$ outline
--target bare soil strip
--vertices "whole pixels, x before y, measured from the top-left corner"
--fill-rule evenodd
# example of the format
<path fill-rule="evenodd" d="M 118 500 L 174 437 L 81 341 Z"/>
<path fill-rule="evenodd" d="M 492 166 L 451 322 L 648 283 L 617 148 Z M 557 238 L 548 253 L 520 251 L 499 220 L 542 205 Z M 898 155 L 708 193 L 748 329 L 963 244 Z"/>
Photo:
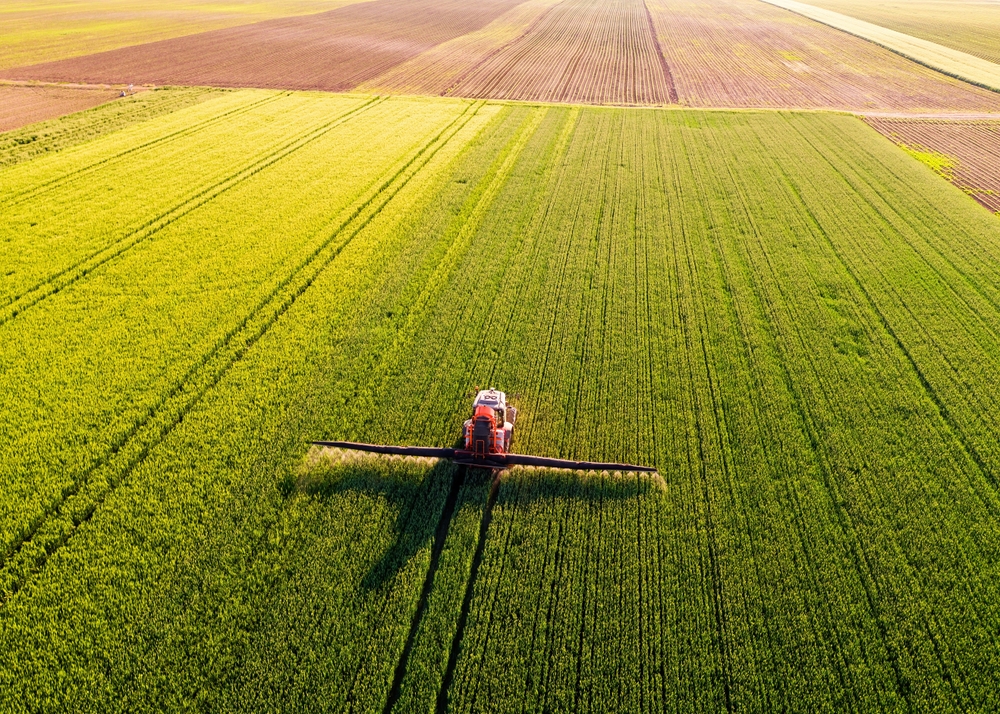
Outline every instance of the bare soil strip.
<path fill-rule="evenodd" d="M 38 122 L 91 108 L 109 101 L 119 95 L 120 91 L 109 87 L 74 87 L 22 84 L 0 84 L 0 133 Z"/>
<path fill-rule="evenodd" d="M 597 0 L 565 0 L 543 16 L 519 38 L 485 60 L 451 89 L 451 95 L 466 97 L 624 105 L 671 103 L 671 79 L 669 70 L 657 52 L 657 47 L 642 0 L 628 0 L 611 4 Z"/>
<path fill-rule="evenodd" d="M 863 118 L 868 124 L 971 196 L 992 212 L 1000 214 L 1000 118 L 980 120 L 905 119 L 868 116 Z"/>
<path fill-rule="evenodd" d="M 524 0 L 486 0 L 472 4 L 459 0 L 374 0 L 315 15 L 273 20 L 130 47 L 72 59 L 6 70 L 0 76 L 15 79 L 104 83 L 168 84 L 346 91 L 443 42 L 479 29 Z"/>
<path fill-rule="evenodd" d="M 917 64 L 875 44 L 758 0 L 647 0 L 667 60 L 672 70 L 681 104 L 703 107 L 736 107 L 842 109 L 867 112 L 880 111 L 942 113 L 1000 112 L 1000 95 L 947 76 Z"/>

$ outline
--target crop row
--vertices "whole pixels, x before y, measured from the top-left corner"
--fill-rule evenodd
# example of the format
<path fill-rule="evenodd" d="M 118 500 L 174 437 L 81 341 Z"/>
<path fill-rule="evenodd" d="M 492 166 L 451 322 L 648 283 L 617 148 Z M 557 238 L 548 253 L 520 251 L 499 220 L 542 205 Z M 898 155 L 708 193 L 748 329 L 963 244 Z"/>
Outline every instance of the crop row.
<path fill-rule="evenodd" d="M 5 709 L 72 707 L 128 711 L 165 708 L 258 709 L 456 710 L 993 709 L 996 699 L 998 426 L 986 401 L 996 388 L 1000 229 L 991 217 L 853 118 L 844 116 L 640 111 L 391 100 L 316 142 L 316 151 L 277 163 L 167 228 L 132 264 L 113 262 L 2 327 L 31 353 L 54 341 L 47 324 L 64 312 L 83 336 L 138 328 L 133 361 L 155 349 L 165 363 L 189 363 L 217 333 L 206 327 L 261 301 L 348 218 L 350 238 L 267 312 L 199 393 L 94 510 L 0 608 L 0 694 Z M 656 464 L 658 479 L 524 469 L 507 473 L 496 489 L 449 466 L 398 459 L 343 458 L 307 446 L 318 437 L 442 445 L 454 442 L 476 384 L 519 394 L 518 452 Z M 90 339 L 68 354 L 53 400 L 95 402 L 83 366 L 113 364 Z M 87 322 L 69 310 L 91 287 L 109 306 Z M 82 415 L 78 432 L 96 443 L 110 441 Z M 421 140 L 400 138 L 403 119 L 425 125 Z M 142 364 L 120 361 L 129 383 L 142 379 Z M 164 296 L 151 312 L 139 292 Z M 52 371 L 21 378 L 37 388 Z M 279 244 L 262 245 L 283 225 Z"/>
<path fill-rule="evenodd" d="M 465 76 L 485 59 L 505 49 L 537 26 L 540 22 L 561 0 L 532 0 L 514 7 L 480 30 L 466 34 L 436 46 L 358 86 L 357 91 L 374 93 L 442 95 L 461 78 Z"/>

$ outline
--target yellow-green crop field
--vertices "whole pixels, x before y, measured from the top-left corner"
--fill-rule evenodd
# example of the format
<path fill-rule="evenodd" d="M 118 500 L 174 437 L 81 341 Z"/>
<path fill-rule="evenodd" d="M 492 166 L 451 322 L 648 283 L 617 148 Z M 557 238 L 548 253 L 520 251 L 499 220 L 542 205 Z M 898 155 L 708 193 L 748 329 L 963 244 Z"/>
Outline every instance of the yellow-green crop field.
<path fill-rule="evenodd" d="M 1000 416 L 1000 221 L 854 117 L 835 114 L 598 108 L 246 90 L 190 96 L 167 112 L 108 119 L 53 133 L 51 152 L 0 143 L 0 672 L 0 710 L 7 711 L 871 711 L 996 710 L 1000 704 Z M 450 446 L 457 436 L 476 384 L 520 394 L 515 452 L 655 464 L 655 478 L 516 469 L 493 486 L 482 474 L 424 460 L 349 456 L 308 446 L 316 438 Z"/>

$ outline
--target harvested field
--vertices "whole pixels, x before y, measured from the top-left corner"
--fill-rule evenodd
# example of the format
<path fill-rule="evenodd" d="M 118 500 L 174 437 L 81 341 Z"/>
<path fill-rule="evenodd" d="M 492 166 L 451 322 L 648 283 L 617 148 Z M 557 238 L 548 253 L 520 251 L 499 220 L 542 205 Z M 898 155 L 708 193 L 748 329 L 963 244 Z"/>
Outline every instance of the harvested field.
<path fill-rule="evenodd" d="M 67 87 L 44 85 L 22 85 L 0 84 L 0 133 L 38 122 L 50 119 L 97 106 L 118 96 L 120 90 L 107 87 Z"/>
<path fill-rule="evenodd" d="M 1000 121 L 913 120 L 898 118 L 864 117 L 868 124 L 967 193 L 992 212 L 1000 213 Z"/>
<path fill-rule="evenodd" d="M 676 100 L 673 79 L 652 28 L 652 22 L 643 0 L 627 0 L 611 3 L 600 0 L 564 0 L 541 15 L 518 38 L 489 54 L 467 70 L 443 94 L 470 97 L 604 104 L 665 104 Z"/>
<path fill-rule="evenodd" d="M 905 0 L 905 4 L 896 0 L 809 0 L 809 4 L 837 12 L 967 53 L 1000 64 L 1000 3 L 980 0 Z"/>
<path fill-rule="evenodd" d="M 220 0 L 81 0 L 14 0 L 0 4 L 0 69 L 62 59 L 211 30 L 253 23 L 272 18 L 325 12 L 360 0 L 242 0 L 236 3 Z"/>
<path fill-rule="evenodd" d="M 73 59 L 4 71 L 10 78 L 55 81 L 123 82 L 346 91 L 443 42 L 481 28 L 522 0 L 489 0 L 471 5 L 463 0 L 376 0 L 306 17 L 285 18 L 115 50 Z"/>
<path fill-rule="evenodd" d="M 943 112 L 1000 111 L 1000 95 L 927 69 L 881 47 L 757 0 L 648 0 L 667 61 L 673 71 L 680 101 L 693 106 L 720 107 L 786 107 Z"/>

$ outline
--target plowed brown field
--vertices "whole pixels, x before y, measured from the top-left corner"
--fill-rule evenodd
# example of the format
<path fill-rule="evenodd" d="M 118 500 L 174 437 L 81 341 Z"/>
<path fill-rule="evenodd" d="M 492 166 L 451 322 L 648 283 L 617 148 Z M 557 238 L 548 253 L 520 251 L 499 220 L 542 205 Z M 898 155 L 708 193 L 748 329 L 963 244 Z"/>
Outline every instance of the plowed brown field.
<path fill-rule="evenodd" d="M 6 131 L 37 122 L 94 107 L 110 100 L 117 96 L 120 91 L 106 87 L 64 87 L 0 84 L 0 132 Z"/>
<path fill-rule="evenodd" d="M 346 91 L 439 44 L 483 27 L 522 0 L 478 0 L 474 4 L 463 0 L 374 0 L 314 15 L 273 20 L 130 47 L 72 59 L 7 70 L 1 75 L 9 78 L 54 81 L 200 85 Z"/>
<path fill-rule="evenodd" d="M 377 93 L 441 95 L 448 91 L 459 79 L 467 74 L 470 68 L 524 35 L 552 7 L 563 0 L 528 0 L 503 14 L 486 27 L 437 46 L 358 87 L 358 91 L 369 91 Z"/>
<path fill-rule="evenodd" d="M 605 0 L 565 0 L 536 18 L 521 36 L 486 56 L 467 70 L 443 93 L 457 96 L 604 104 L 664 104 L 677 100 L 672 76 L 652 28 L 652 20 L 643 0 L 626 0 L 610 3 Z"/>
<path fill-rule="evenodd" d="M 716 107 L 786 107 L 913 111 L 1000 111 L 1000 96 L 930 70 L 878 46 L 757 0 L 648 0 L 667 60 L 673 72 L 680 101 L 693 106 Z"/>
<path fill-rule="evenodd" d="M 931 167 L 993 212 L 1000 213 L 1000 121 L 967 120 L 963 121 L 865 117 L 867 123 L 888 138 Z"/>

